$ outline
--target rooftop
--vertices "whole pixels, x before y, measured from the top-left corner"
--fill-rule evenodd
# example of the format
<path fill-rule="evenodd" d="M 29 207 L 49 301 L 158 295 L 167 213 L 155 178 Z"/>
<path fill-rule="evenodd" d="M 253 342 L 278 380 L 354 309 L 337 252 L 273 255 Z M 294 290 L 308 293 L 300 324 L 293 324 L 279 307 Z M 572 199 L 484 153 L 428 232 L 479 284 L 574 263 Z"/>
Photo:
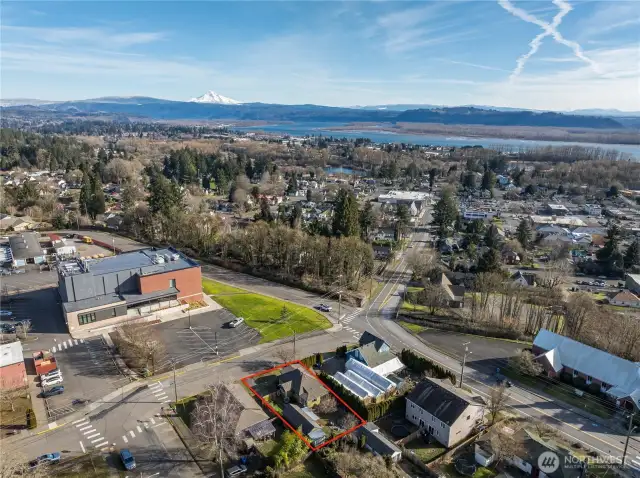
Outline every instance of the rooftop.
<path fill-rule="evenodd" d="M 9 343 L 0 345 L 0 368 L 3 367 L 14 364 L 24 362 L 22 343 L 19 341 Z"/>
<path fill-rule="evenodd" d="M 417 385 L 407 397 L 407 399 L 448 425 L 452 425 L 466 410 L 468 406 L 473 405 L 479 406 L 475 399 L 446 382 L 428 378 L 426 378 Z"/>
<path fill-rule="evenodd" d="M 45 255 L 39 242 L 39 237 L 38 233 L 32 232 L 24 233 L 18 236 L 12 236 L 9 238 L 9 242 L 12 252 L 13 257 L 16 259 L 26 259 Z"/>
<path fill-rule="evenodd" d="M 381 194 L 378 198 L 379 201 L 392 200 L 392 199 L 399 200 L 425 201 L 431 194 L 425 192 L 411 191 L 406 191 L 392 190 L 385 194 Z"/>
<path fill-rule="evenodd" d="M 129 252 L 101 259 L 71 260 L 62 263 L 59 268 L 60 272 L 63 276 L 90 273 L 95 276 L 136 269 L 140 275 L 145 275 L 197 267 L 197 263 L 170 247 L 161 249 L 146 249 Z"/>

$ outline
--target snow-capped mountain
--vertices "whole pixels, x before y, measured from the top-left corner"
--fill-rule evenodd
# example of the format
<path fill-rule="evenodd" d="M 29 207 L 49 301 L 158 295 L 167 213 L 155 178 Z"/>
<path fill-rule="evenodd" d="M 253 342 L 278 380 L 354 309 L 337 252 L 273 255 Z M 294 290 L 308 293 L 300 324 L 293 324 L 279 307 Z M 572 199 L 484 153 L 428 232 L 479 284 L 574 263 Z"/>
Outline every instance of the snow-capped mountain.
<path fill-rule="evenodd" d="M 218 104 L 233 105 L 242 104 L 241 102 L 218 94 L 211 90 L 199 97 L 190 99 L 189 102 L 203 103 Z"/>

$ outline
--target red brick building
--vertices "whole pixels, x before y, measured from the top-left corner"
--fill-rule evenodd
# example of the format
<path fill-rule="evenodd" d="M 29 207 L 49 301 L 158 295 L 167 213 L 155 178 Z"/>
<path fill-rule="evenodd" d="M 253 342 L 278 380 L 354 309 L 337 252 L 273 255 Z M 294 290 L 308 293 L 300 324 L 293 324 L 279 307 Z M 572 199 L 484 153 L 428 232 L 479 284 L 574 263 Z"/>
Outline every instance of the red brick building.
<path fill-rule="evenodd" d="M 0 389 L 6 390 L 9 389 L 21 388 L 27 386 L 27 378 L 21 341 L 14 342 L 0 345 Z"/>

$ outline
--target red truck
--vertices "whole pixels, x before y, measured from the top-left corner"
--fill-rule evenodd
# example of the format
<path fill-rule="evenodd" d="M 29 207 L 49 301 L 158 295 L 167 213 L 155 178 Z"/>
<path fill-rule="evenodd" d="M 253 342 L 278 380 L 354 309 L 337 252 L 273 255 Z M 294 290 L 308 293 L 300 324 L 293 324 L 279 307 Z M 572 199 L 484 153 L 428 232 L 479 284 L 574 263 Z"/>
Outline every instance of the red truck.
<path fill-rule="evenodd" d="M 33 358 L 36 371 L 37 375 L 42 375 L 47 373 L 53 370 L 57 369 L 57 364 L 56 360 L 54 356 L 51 352 L 47 351 L 38 351 L 33 353 Z"/>

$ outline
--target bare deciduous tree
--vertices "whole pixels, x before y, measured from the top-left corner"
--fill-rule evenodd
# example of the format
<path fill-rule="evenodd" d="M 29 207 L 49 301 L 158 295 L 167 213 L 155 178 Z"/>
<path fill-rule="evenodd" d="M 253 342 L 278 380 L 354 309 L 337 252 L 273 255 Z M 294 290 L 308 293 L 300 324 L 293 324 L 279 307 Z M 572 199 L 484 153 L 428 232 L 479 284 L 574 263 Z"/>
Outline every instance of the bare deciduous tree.
<path fill-rule="evenodd" d="M 20 399 L 27 395 L 27 391 L 24 382 L 16 377 L 9 379 L 10 378 L 4 379 L 0 378 L 0 404 L 2 404 L 2 408 L 8 408 L 13 412 L 18 411 L 16 407 Z"/>
<path fill-rule="evenodd" d="M 152 375 L 156 373 L 156 368 L 161 364 L 165 354 L 165 347 L 163 342 L 159 339 L 151 326 L 140 324 L 126 324 L 118 329 L 122 339 L 121 343 L 124 348 L 125 353 L 135 359 L 140 367 L 150 367 L 150 371 Z"/>
<path fill-rule="evenodd" d="M 561 259 L 557 260 L 551 261 L 545 265 L 544 269 L 537 277 L 537 281 L 540 286 L 545 288 L 552 289 L 560 286 L 566 279 L 572 269 L 571 264 L 566 260 Z"/>
<path fill-rule="evenodd" d="M 381 457 L 368 453 L 364 453 L 334 452 L 329 458 L 338 474 L 343 477 L 348 478 L 359 478 L 365 476 L 372 478 L 396 478 L 397 475 L 395 471 L 387 468 L 385 461 Z"/>
<path fill-rule="evenodd" d="M 419 297 L 421 303 L 429 308 L 430 315 L 436 314 L 438 311 L 446 306 L 449 298 L 447 294 L 441 285 L 426 282 L 424 288 Z"/>
<path fill-rule="evenodd" d="M 315 410 L 322 414 L 328 414 L 336 412 L 338 410 L 338 406 L 337 401 L 333 395 L 329 394 L 322 397 L 318 405 L 316 405 Z"/>
<path fill-rule="evenodd" d="M 210 385 L 197 401 L 191 415 L 191 430 L 212 458 L 217 455 L 221 471 L 221 476 L 224 475 L 223 462 L 223 452 L 233 450 L 237 443 L 236 427 L 242 408 L 238 401 L 224 384 L 219 382 Z"/>
<path fill-rule="evenodd" d="M 23 339 L 27 339 L 29 331 L 32 329 L 32 324 L 30 319 L 25 319 L 21 321 L 20 321 L 17 328 L 19 329 L 23 336 Z"/>
<path fill-rule="evenodd" d="M 354 415 L 350 413 L 345 413 L 338 421 L 338 426 L 339 426 L 344 430 L 348 430 L 352 428 L 358 424 L 358 420 L 357 419 Z"/>
<path fill-rule="evenodd" d="M 525 350 L 521 350 L 519 354 L 515 356 L 510 359 L 510 365 L 517 369 L 521 373 L 526 375 L 535 376 L 539 375 L 543 371 L 543 367 L 540 363 L 536 361 L 533 354 L 529 351 Z"/>
<path fill-rule="evenodd" d="M 277 359 L 279 359 L 282 363 L 286 363 L 290 362 L 294 360 L 294 356 L 292 348 L 290 347 L 288 347 L 282 346 L 275 350 L 274 355 Z"/>
<path fill-rule="evenodd" d="M 489 424 L 492 425 L 494 424 L 499 414 L 507 408 L 507 403 L 509 396 L 504 385 L 493 387 L 491 390 L 487 407 L 487 411 L 489 415 Z"/>
<path fill-rule="evenodd" d="M 566 303 L 564 312 L 565 320 L 565 327 L 566 335 L 577 340 L 579 340 L 585 324 L 587 323 L 594 313 L 596 308 L 595 303 L 587 293 L 581 292 L 571 296 Z"/>
<path fill-rule="evenodd" d="M 507 430 L 503 427 L 499 427 L 499 429 L 493 431 L 490 438 L 491 447 L 495 456 L 495 464 L 497 465 L 506 459 L 509 458 L 520 455 L 524 448 L 524 445 L 519 434 Z"/>
<path fill-rule="evenodd" d="M 0 478 L 9 478 L 19 476 L 30 478 L 41 478 L 49 476 L 51 470 L 47 470 L 45 466 L 30 468 L 27 457 L 22 453 L 14 448 L 13 449 L 6 445 L 0 447 Z"/>

